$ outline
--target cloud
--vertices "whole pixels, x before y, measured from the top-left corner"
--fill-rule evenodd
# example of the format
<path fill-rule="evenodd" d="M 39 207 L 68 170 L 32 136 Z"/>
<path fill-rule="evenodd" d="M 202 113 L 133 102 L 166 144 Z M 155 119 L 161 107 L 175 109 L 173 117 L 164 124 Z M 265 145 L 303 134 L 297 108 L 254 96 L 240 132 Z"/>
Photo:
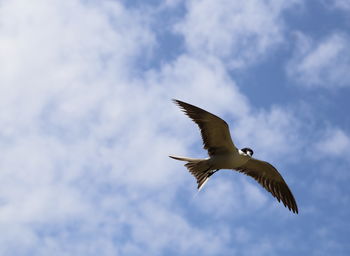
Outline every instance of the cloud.
<path fill-rule="evenodd" d="M 258 158 L 277 159 L 281 159 L 288 155 L 290 156 L 296 154 L 299 149 L 304 145 L 301 133 L 300 134 L 301 120 L 297 118 L 293 112 L 292 108 L 285 108 L 274 106 L 267 110 L 253 111 L 241 119 L 234 129 L 234 134 L 239 140 L 239 145 L 254 148 L 254 156 Z"/>
<path fill-rule="evenodd" d="M 175 97 L 195 103 L 206 102 L 206 107 L 225 115 L 231 114 L 239 118 L 250 111 L 250 105 L 228 74 L 223 64 L 216 57 L 199 58 L 189 55 L 178 56 L 176 60 L 161 67 L 143 72 L 138 62 L 152 55 L 156 38 L 146 13 L 125 7 L 117 2 L 106 2 L 99 4 L 78 1 L 46 3 L 39 1 L 23 6 L 21 1 L 8 1 L 3 4 L 2 22 L 0 42 L 2 46 L 0 65 L 3 71 L 0 76 L 1 90 L 0 124 L 3 128 L 0 133 L 0 146 L 2 153 L 0 166 L 1 194 L 1 206 L 0 219 L 1 227 L 9 232 L 0 236 L 0 252 L 4 255 L 39 254 L 96 255 L 97 250 L 104 255 L 126 254 L 141 255 L 147 252 L 153 255 L 161 255 L 164 251 L 177 249 L 182 254 L 216 255 L 227 250 L 229 234 L 216 235 L 222 226 L 217 229 L 198 227 L 178 210 L 177 194 L 191 184 L 192 178 L 185 169 L 179 171 L 179 164 L 169 159 L 168 153 L 188 153 L 194 141 L 201 143 L 197 128 L 169 100 Z M 187 131 L 189 126 L 194 137 Z M 203 248 L 206 241 L 212 242 Z M 154 233 L 158 233 L 158 238 L 154 239 Z M 227 111 L 227 104 L 233 107 Z"/>
<path fill-rule="evenodd" d="M 215 174 L 205 186 L 201 192 L 197 194 L 192 200 L 198 209 L 202 212 L 215 218 L 216 220 L 221 222 L 227 219 L 234 213 L 236 217 L 241 217 L 245 215 L 246 209 L 253 211 L 261 210 L 266 205 L 267 199 L 267 194 L 261 189 L 259 189 L 256 182 L 252 180 L 247 181 L 249 178 L 237 173 L 230 173 L 233 171 L 222 171 L 219 173 Z"/>
<path fill-rule="evenodd" d="M 236 81 L 231 77 L 226 60 L 232 55 L 233 65 L 243 66 L 252 62 L 283 41 L 283 29 L 282 12 L 294 5 L 275 1 L 238 3 L 218 2 L 219 7 L 204 0 L 198 4 L 189 3 L 186 16 L 177 17 L 177 31 L 185 37 L 187 50 L 156 67 L 147 66 L 158 53 L 159 35 L 155 28 L 153 13 L 143 6 L 127 7 L 117 1 L 33 1 L 29 4 L 14 0 L 2 2 L 0 36 L 0 126 L 0 227 L 8 232 L 0 233 L 0 255 L 7 255 L 196 255 L 259 255 L 271 255 L 281 235 L 258 238 L 263 233 L 255 229 L 256 220 L 264 224 L 270 217 L 277 226 L 285 227 L 285 219 L 278 220 L 269 215 L 269 202 L 278 203 L 252 179 L 237 173 L 223 172 L 212 178 L 203 192 L 192 200 L 195 190 L 194 180 L 180 163 L 167 158 L 168 154 L 207 156 L 202 148 L 198 129 L 169 99 L 178 98 L 202 107 L 228 120 L 237 145 L 254 147 L 256 156 L 279 160 L 303 146 L 293 142 L 300 139 L 300 122 L 289 108 L 278 106 L 257 110 L 240 89 Z M 204 41 L 203 45 L 188 33 L 194 24 L 201 24 L 211 7 L 215 12 L 211 23 L 213 35 L 204 34 L 198 38 Z M 249 46 L 240 54 L 238 38 L 229 35 L 237 32 Z M 204 28 L 200 26 L 194 35 L 201 35 Z M 180 1 L 168 1 L 169 6 L 174 7 Z M 195 10 L 204 7 L 203 16 Z M 254 241 L 254 245 L 246 249 L 249 241 Z M 229 22 L 219 20 L 218 16 L 227 18 Z M 205 55 L 198 53 L 201 49 L 209 53 Z M 223 24 L 222 35 L 218 29 Z"/>
<path fill-rule="evenodd" d="M 205 0 L 200 1 L 189 1 L 187 4 L 187 13 L 184 19 L 175 26 L 176 31 L 184 36 L 187 48 L 190 53 L 199 56 L 213 55 L 221 58 L 232 67 L 243 67 L 258 60 L 274 47 L 284 41 L 283 34 L 284 27 L 283 24 L 282 13 L 288 9 L 293 7 L 299 1 L 289 1 L 288 3 L 279 1 L 259 1 L 253 0 L 240 2 L 223 0 L 214 2 Z"/>
<path fill-rule="evenodd" d="M 350 10 L 350 1 L 348 0 L 336 0 L 334 4 L 335 4 L 336 7 L 347 10 Z"/>
<path fill-rule="evenodd" d="M 341 129 L 337 128 L 331 128 L 324 132 L 324 133 L 320 140 L 315 145 L 317 151 L 324 156 L 339 157 L 343 157 L 347 158 L 348 153 L 348 149 L 350 146 L 350 139 L 348 134 Z"/>
<path fill-rule="evenodd" d="M 350 56 L 346 46 L 350 43 L 348 35 L 343 33 L 335 33 L 325 38 L 320 42 L 316 42 L 299 32 L 297 35 L 298 40 L 297 49 L 287 68 L 287 72 L 290 78 L 304 86 L 311 87 L 321 87 L 329 89 L 335 89 L 341 87 L 345 87 L 350 85 L 350 76 L 348 71 L 350 67 Z"/>
<path fill-rule="evenodd" d="M 333 6 L 333 7 L 341 10 L 348 11 L 350 10 L 350 1 L 348 0 L 339 0 L 331 1 L 325 0 L 323 1 L 325 6 L 329 6 L 329 5 Z"/>

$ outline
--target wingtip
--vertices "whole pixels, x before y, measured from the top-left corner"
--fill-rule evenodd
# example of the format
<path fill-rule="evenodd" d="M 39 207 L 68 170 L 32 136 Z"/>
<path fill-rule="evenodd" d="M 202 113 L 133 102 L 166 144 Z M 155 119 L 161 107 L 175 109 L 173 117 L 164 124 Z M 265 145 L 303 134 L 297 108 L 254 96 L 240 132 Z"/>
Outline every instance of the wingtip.
<path fill-rule="evenodd" d="M 180 100 L 176 99 L 172 99 L 172 102 L 176 105 L 181 108 L 183 108 L 183 105 L 186 104 L 186 103 Z"/>
<path fill-rule="evenodd" d="M 186 113 L 186 111 L 185 106 L 187 105 L 191 105 L 187 103 L 177 99 L 172 99 L 173 103 L 179 107 L 180 109 Z"/>
<path fill-rule="evenodd" d="M 298 210 L 295 209 L 291 209 L 290 211 L 295 214 L 298 215 Z"/>
<path fill-rule="evenodd" d="M 295 208 L 293 212 L 298 215 L 299 213 L 298 208 Z"/>
<path fill-rule="evenodd" d="M 299 213 L 298 208 L 294 199 L 293 201 L 285 204 L 285 208 L 286 207 L 292 212 L 295 214 L 298 214 Z"/>
<path fill-rule="evenodd" d="M 286 207 L 292 212 L 295 214 L 296 214 L 300 213 L 298 211 L 298 207 L 295 205 L 287 205 Z"/>

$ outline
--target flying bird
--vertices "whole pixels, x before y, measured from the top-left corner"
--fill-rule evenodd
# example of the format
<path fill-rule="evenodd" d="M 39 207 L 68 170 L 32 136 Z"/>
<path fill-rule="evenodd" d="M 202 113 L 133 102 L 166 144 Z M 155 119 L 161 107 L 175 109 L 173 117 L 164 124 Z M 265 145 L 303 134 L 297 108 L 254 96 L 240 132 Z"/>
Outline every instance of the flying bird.
<path fill-rule="evenodd" d="M 174 103 L 178 105 L 186 115 L 190 117 L 200 128 L 204 148 L 208 151 L 209 158 L 202 159 L 174 156 L 168 156 L 174 159 L 187 162 L 185 165 L 191 174 L 196 178 L 199 191 L 213 174 L 221 169 L 232 169 L 252 177 L 259 183 L 280 202 L 291 211 L 297 214 L 298 210 L 297 204 L 291 191 L 281 175 L 274 166 L 269 163 L 252 157 L 254 151 L 250 148 L 246 147 L 239 150 L 234 144 L 231 137 L 228 124 L 223 119 L 200 108 L 182 101 L 173 99 Z"/>

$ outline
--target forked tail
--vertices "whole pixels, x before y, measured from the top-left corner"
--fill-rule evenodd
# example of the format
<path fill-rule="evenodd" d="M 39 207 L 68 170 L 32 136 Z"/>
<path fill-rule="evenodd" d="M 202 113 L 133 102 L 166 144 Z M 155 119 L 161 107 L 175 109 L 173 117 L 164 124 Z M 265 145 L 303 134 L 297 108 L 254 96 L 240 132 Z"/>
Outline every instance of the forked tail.
<path fill-rule="evenodd" d="M 184 157 L 172 156 L 168 156 L 171 158 L 182 161 L 186 161 L 187 162 L 185 165 L 191 174 L 196 178 L 198 186 L 198 190 L 202 190 L 201 189 L 205 184 L 213 173 L 213 172 L 214 171 L 210 170 L 210 166 L 207 159 L 197 159 Z"/>

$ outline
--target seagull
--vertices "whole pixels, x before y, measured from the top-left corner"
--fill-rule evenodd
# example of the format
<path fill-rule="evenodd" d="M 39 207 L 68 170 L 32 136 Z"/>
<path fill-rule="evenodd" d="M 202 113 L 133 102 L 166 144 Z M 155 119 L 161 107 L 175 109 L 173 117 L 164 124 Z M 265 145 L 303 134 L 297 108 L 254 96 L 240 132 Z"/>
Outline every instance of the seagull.
<path fill-rule="evenodd" d="M 169 157 L 178 160 L 187 162 L 185 165 L 191 174 L 196 178 L 199 191 L 213 174 L 221 169 L 232 169 L 252 177 L 278 200 L 279 203 L 281 200 L 285 207 L 294 213 L 298 214 L 298 207 L 291 191 L 281 175 L 274 166 L 269 163 L 252 157 L 254 152 L 251 148 L 246 147 L 239 150 L 234 144 L 231 137 L 228 124 L 221 118 L 198 107 L 173 98 L 174 103 L 180 107 L 182 111 L 198 125 L 200 129 L 203 142 L 203 146 L 208 152 L 209 157 L 205 159 L 190 158 L 170 155 Z"/>

